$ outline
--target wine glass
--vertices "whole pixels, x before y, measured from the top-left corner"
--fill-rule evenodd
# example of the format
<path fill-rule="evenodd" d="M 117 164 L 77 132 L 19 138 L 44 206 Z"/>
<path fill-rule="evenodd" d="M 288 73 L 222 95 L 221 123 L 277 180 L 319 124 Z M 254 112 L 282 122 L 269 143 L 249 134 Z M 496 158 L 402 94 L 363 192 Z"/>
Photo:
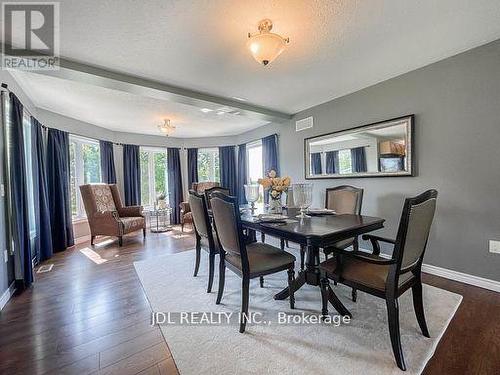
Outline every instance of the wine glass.
<path fill-rule="evenodd" d="M 311 217 L 305 214 L 308 207 L 310 207 L 312 203 L 312 183 L 301 183 L 299 184 L 293 184 L 292 187 L 294 203 L 296 206 L 300 208 L 300 214 L 295 217 L 302 218 Z"/>
<path fill-rule="evenodd" d="M 258 184 L 249 184 L 244 186 L 246 200 L 250 203 L 251 207 L 252 215 L 255 210 L 255 203 L 259 198 L 259 191 L 260 185 Z"/>

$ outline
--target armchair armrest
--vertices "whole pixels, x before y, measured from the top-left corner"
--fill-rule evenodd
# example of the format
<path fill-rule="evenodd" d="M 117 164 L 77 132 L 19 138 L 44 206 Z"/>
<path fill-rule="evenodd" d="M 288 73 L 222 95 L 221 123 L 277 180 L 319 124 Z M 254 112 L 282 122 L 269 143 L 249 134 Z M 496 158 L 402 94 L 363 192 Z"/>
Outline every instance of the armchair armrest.
<path fill-rule="evenodd" d="M 190 212 L 190 207 L 189 203 L 185 201 L 186 202 L 181 202 L 180 205 L 181 211 L 181 215 L 186 213 Z"/>
<path fill-rule="evenodd" d="M 343 251 L 342 256 L 346 256 L 358 259 L 366 262 L 369 263 L 381 265 L 387 265 L 394 264 L 396 261 L 393 259 L 387 259 L 379 257 L 377 255 L 366 253 L 365 255 L 363 252 L 357 251 L 347 251 L 349 252 L 344 252 Z"/>
<path fill-rule="evenodd" d="M 383 242 L 392 244 L 394 245 L 396 241 L 395 240 L 379 236 L 367 234 L 364 234 L 362 237 L 363 240 L 369 240 L 372 244 L 373 250 L 373 254 L 375 255 L 379 255 L 380 253 L 380 246 L 379 242 Z"/>
<path fill-rule="evenodd" d="M 119 209 L 118 212 L 119 216 L 124 217 L 138 217 L 143 216 L 142 213 L 142 206 L 127 206 Z"/>

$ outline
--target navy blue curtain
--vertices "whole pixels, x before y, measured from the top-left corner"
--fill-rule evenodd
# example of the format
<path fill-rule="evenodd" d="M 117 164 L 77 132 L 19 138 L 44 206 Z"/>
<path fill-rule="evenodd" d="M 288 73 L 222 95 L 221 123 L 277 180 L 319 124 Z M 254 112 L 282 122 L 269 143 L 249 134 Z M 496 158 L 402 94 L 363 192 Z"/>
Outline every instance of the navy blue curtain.
<path fill-rule="evenodd" d="M 365 172 L 367 171 L 367 167 L 366 156 L 365 147 L 360 147 L 352 149 L 351 148 L 351 152 L 352 168 L 353 172 Z"/>
<path fill-rule="evenodd" d="M 278 138 L 277 133 L 269 136 L 262 138 L 263 167 L 264 171 L 263 170 L 264 176 L 268 174 L 270 170 L 275 170 L 279 177 L 279 169 L 278 146 Z M 269 197 L 266 191 L 264 194 L 264 201 L 267 205 Z"/>
<path fill-rule="evenodd" d="M 47 179 L 51 228 L 53 248 L 54 251 L 61 251 L 69 247 L 74 245 L 74 239 L 72 223 L 70 192 L 69 184 L 70 178 L 69 136 L 67 132 L 62 131 L 55 129 L 49 129 L 47 133 Z"/>
<path fill-rule="evenodd" d="M 168 182 L 169 202 L 172 209 L 171 216 L 171 224 L 180 224 L 180 204 L 183 200 L 183 193 L 182 180 L 180 160 L 179 149 L 177 148 L 168 148 L 167 151 Z"/>
<path fill-rule="evenodd" d="M 123 147 L 123 157 L 124 179 L 125 205 L 128 206 L 140 205 L 141 190 L 140 189 L 140 151 L 139 146 L 125 144 Z"/>
<path fill-rule="evenodd" d="M 100 140 L 99 142 L 100 150 L 100 158 L 101 172 L 102 182 L 109 184 L 116 184 L 116 174 L 114 160 L 113 144 L 112 142 Z"/>
<path fill-rule="evenodd" d="M 326 166 L 325 165 L 325 170 L 327 174 L 335 174 L 339 173 L 340 168 L 339 165 L 339 152 L 337 151 L 328 151 L 330 152 L 326 152 L 326 158 L 325 162 Z"/>
<path fill-rule="evenodd" d="M 271 170 L 275 170 L 279 177 L 279 169 L 278 146 L 278 136 L 275 134 L 262 138 L 263 165 L 264 171 L 263 171 L 265 176 Z"/>
<path fill-rule="evenodd" d="M 191 189 L 192 187 L 193 182 L 198 182 L 198 149 L 196 148 L 188 148 L 187 152 L 188 172 L 188 189 Z"/>
<path fill-rule="evenodd" d="M 246 144 L 242 144 L 238 146 L 238 165 L 237 193 L 239 204 L 248 204 L 245 196 L 244 186 L 247 182 L 247 157 Z"/>
<path fill-rule="evenodd" d="M 34 117 L 31 117 L 31 129 L 32 151 L 33 181 L 35 217 L 37 238 L 36 238 L 34 251 L 37 256 L 39 261 L 43 261 L 52 257 L 53 252 L 52 245 L 52 237 L 50 219 L 48 188 L 45 158 L 43 133 L 42 124 L 37 121 Z"/>
<path fill-rule="evenodd" d="M 237 184 L 236 161 L 235 146 L 225 146 L 223 147 L 219 147 L 220 176 L 221 186 L 229 189 L 231 195 L 237 195 Z"/>
<path fill-rule="evenodd" d="M 13 223 L 13 238 L 16 257 L 15 256 L 16 281 L 20 287 L 29 287 L 33 281 L 32 262 L 32 252 L 30 240 L 29 215 L 28 208 L 27 173 L 25 161 L 25 152 L 23 130 L 23 105 L 13 93 L 10 93 L 10 130 L 8 134 L 9 171 L 10 170 L 12 215 L 11 219 Z"/>
<path fill-rule="evenodd" d="M 318 175 L 322 174 L 321 154 L 322 153 L 311 153 L 311 165 L 312 171 L 311 171 L 313 175 Z"/>

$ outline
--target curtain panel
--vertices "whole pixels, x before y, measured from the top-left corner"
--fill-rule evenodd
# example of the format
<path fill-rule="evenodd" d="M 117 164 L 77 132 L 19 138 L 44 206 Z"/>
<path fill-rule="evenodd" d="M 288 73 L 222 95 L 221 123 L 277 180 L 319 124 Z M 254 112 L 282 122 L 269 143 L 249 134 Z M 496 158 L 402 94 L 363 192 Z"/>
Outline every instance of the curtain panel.
<path fill-rule="evenodd" d="M 311 171 L 313 175 L 318 175 L 322 174 L 322 168 L 321 157 L 321 153 L 317 152 L 319 153 L 311 153 L 311 163 L 312 171 Z"/>
<path fill-rule="evenodd" d="M 245 195 L 244 186 L 247 182 L 247 155 L 246 144 L 242 144 L 238 146 L 238 162 L 237 169 L 238 173 L 237 178 L 237 195 L 239 204 L 248 204 Z"/>
<path fill-rule="evenodd" d="M 55 129 L 48 129 L 47 136 L 47 179 L 51 228 L 53 248 L 54 251 L 61 251 L 69 247 L 74 245 L 74 239 L 72 223 L 70 192 L 69 182 L 70 178 L 69 134 L 66 132 Z"/>
<path fill-rule="evenodd" d="M 367 171 L 367 167 L 366 156 L 365 147 L 356 147 L 358 148 L 351 149 L 352 171 L 355 172 L 365 172 Z"/>
<path fill-rule="evenodd" d="M 169 203 L 172 209 L 171 216 L 171 224 L 180 224 L 180 205 L 183 200 L 183 193 L 181 169 L 180 157 L 180 153 L 178 148 L 168 148 L 167 151 L 168 183 Z"/>
<path fill-rule="evenodd" d="M 188 189 L 192 189 L 192 185 L 194 182 L 198 182 L 198 149 L 196 148 L 188 148 L 187 151 L 188 174 Z"/>
<path fill-rule="evenodd" d="M 141 190 L 140 183 L 140 148 L 136 145 L 125 144 L 123 147 L 124 191 L 125 195 L 125 206 L 131 206 L 140 205 Z"/>
<path fill-rule="evenodd" d="M 21 287 L 29 287 L 33 281 L 32 258 L 32 253 L 30 235 L 28 204 L 27 177 L 27 172 L 25 160 L 25 153 L 23 129 L 23 105 L 12 92 L 9 96 L 10 104 L 10 109 L 9 116 L 10 120 L 7 143 L 8 147 L 9 174 L 11 186 L 10 190 L 12 209 L 11 215 L 12 223 L 12 233 L 14 244 L 14 253 L 15 275 L 16 283 Z"/>
<path fill-rule="evenodd" d="M 280 175 L 279 172 L 278 141 L 277 133 L 269 136 L 262 138 L 263 167 L 264 171 L 263 170 L 264 177 L 271 170 L 275 170 L 278 176 Z M 267 193 L 268 192 L 264 192 L 264 201 L 267 205 L 269 197 Z"/>
<path fill-rule="evenodd" d="M 32 159 L 34 200 L 36 231 L 37 234 L 34 246 L 34 251 L 38 256 L 38 261 L 43 261 L 52 257 L 53 254 L 49 204 L 48 187 L 47 173 L 45 160 L 44 133 L 41 123 L 33 117 L 31 117 L 31 128 L 32 136 L 31 136 L 33 155 Z"/>
<path fill-rule="evenodd" d="M 221 186 L 229 189 L 231 195 L 237 195 L 237 184 L 236 163 L 236 159 L 235 146 L 224 146 L 219 148 L 220 177 L 221 182 Z"/>
<path fill-rule="evenodd" d="M 101 172 L 102 182 L 109 184 L 116 184 L 117 180 L 116 179 L 116 173 L 114 161 L 114 157 L 113 144 L 112 142 L 100 140 L 99 142 L 100 152 L 100 158 Z"/>
<path fill-rule="evenodd" d="M 326 174 L 334 174 L 339 173 L 340 168 L 339 163 L 339 152 L 337 151 L 328 151 L 330 152 L 326 152 L 326 157 L 325 164 L 326 164 L 325 168 Z"/>

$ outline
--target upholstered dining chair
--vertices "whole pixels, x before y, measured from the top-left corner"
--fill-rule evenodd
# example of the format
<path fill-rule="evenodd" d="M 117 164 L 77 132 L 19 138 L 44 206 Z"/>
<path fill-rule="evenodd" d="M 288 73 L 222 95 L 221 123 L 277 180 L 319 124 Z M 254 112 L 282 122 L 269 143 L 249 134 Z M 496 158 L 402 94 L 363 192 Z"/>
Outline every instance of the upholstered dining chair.
<path fill-rule="evenodd" d="M 194 274 L 195 278 L 197 276 L 200 264 L 201 252 L 201 248 L 207 251 L 209 255 L 209 269 L 207 293 L 211 292 L 214 277 L 215 259 L 215 255 L 219 253 L 220 246 L 216 234 L 213 229 L 209 215 L 206 200 L 204 194 L 197 194 L 194 190 L 190 190 L 188 199 L 189 205 L 191 209 L 196 239 L 196 256 Z"/>
<path fill-rule="evenodd" d="M 223 295 L 225 280 L 225 271 L 226 267 L 242 278 L 242 300 L 239 332 L 244 333 L 247 321 L 249 300 L 249 283 L 251 279 L 287 270 L 288 274 L 288 284 L 290 291 L 290 308 L 294 309 L 294 294 L 291 286 L 294 280 L 294 267 L 295 257 L 289 253 L 267 244 L 255 242 L 247 245 L 243 234 L 239 208 L 236 197 L 231 197 L 216 191 L 212 196 L 211 200 L 212 212 L 216 231 L 221 247 L 219 273 L 219 286 L 216 304 L 220 304 Z"/>
<path fill-rule="evenodd" d="M 189 203 L 186 201 L 180 203 L 180 207 L 181 211 L 180 210 L 181 231 L 183 232 L 186 224 L 192 224 L 193 222 L 192 214 L 190 208 Z M 193 190 L 199 194 L 203 194 L 205 190 L 214 187 L 219 186 L 218 182 L 207 181 L 205 182 L 193 182 L 191 188 Z"/>
<path fill-rule="evenodd" d="M 97 235 L 116 236 L 119 240 L 119 246 L 123 245 L 123 235 L 142 229 L 144 238 L 146 235 L 146 221 L 142 214 L 142 206 L 123 206 L 118 189 L 116 184 L 88 184 L 79 186 L 91 233 L 91 245 L 94 245 L 94 240 Z"/>
<path fill-rule="evenodd" d="M 417 321 L 424 336 L 430 337 L 425 318 L 422 297 L 421 269 L 432 222 L 434 216 L 438 194 L 436 190 L 428 190 L 420 195 L 405 200 L 396 239 L 394 240 L 372 235 L 363 235 L 363 240 L 371 240 L 374 250 L 374 254 L 355 251 L 344 252 L 333 257 L 320 264 L 320 269 L 322 273 L 321 283 L 322 299 L 322 313 L 326 315 L 329 293 L 333 293 L 328 282 L 329 278 L 372 295 L 385 299 L 387 308 L 390 337 L 393 351 L 398 366 L 401 370 L 406 370 L 400 336 L 398 298 L 408 289 L 412 288 L 413 303 Z M 392 257 L 388 259 L 375 254 L 380 252 L 379 242 L 385 242 L 394 245 Z"/>
<path fill-rule="evenodd" d="M 218 186 L 214 186 L 216 187 L 209 188 L 205 190 L 204 191 L 205 196 L 207 201 L 207 205 L 208 209 L 211 209 L 211 204 L 210 200 L 213 193 L 218 192 L 220 192 L 224 194 L 225 195 L 230 195 L 230 190 L 227 188 Z"/>
<path fill-rule="evenodd" d="M 348 185 L 343 185 L 326 189 L 325 200 L 325 208 L 334 210 L 336 214 L 353 214 L 360 215 L 361 211 L 363 196 L 363 189 Z M 323 249 L 326 259 L 333 252 L 336 250 L 343 250 L 351 246 L 352 246 L 355 251 L 359 250 L 358 237 L 352 237 L 338 242 L 327 248 Z M 355 303 L 357 297 L 357 293 L 355 287 L 352 290 L 352 299 Z M 303 256 L 301 252 L 301 259 Z"/>

